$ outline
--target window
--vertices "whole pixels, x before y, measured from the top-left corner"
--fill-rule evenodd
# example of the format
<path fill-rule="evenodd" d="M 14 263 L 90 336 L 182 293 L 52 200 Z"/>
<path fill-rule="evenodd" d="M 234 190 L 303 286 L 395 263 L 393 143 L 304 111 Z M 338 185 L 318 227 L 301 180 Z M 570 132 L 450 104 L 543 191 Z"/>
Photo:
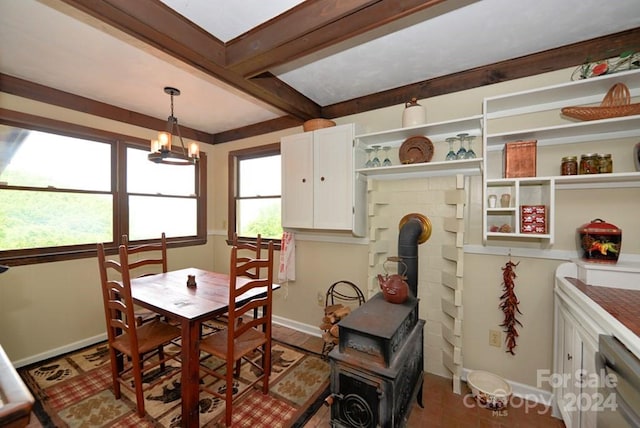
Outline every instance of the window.
<path fill-rule="evenodd" d="M 96 242 L 105 242 L 115 247 L 120 243 L 122 234 L 127 234 L 131 242 L 158 239 L 163 231 L 174 245 L 200 244 L 206 240 L 205 209 L 206 199 L 200 188 L 206 174 L 206 165 L 182 166 L 155 164 L 147 160 L 148 150 L 142 140 L 57 122 L 50 129 L 32 125 L 40 119 L 29 115 L 29 123 L 0 122 L 0 262 L 16 265 L 93 256 Z M 206 156 L 200 162 L 206 164 Z"/>
<path fill-rule="evenodd" d="M 276 144 L 229 152 L 229 212 L 228 235 L 230 240 L 235 232 L 241 238 L 255 238 L 259 234 L 264 238 L 268 238 L 279 242 L 282 235 L 281 216 L 281 181 L 280 144 Z"/>

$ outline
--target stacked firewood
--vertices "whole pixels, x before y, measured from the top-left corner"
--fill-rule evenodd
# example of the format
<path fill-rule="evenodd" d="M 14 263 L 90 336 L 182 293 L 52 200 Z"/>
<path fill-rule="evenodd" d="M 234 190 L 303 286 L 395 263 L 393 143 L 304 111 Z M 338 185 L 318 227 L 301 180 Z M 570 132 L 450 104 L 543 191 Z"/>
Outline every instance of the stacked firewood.
<path fill-rule="evenodd" d="M 325 313 L 320 328 L 323 332 L 322 337 L 326 344 L 325 348 L 331 348 L 339 342 L 339 331 L 338 322 L 347 316 L 351 311 L 350 307 L 339 304 L 328 306 L 324 310 Z"/>

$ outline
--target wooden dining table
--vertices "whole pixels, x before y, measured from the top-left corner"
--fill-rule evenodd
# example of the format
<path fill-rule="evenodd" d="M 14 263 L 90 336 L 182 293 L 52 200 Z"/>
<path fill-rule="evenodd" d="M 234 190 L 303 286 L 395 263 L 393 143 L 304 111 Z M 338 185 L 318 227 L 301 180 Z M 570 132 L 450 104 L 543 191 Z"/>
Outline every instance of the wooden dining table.
<path fill-rule="evenodd" d="M 182 427 L 199 427 L 199 353 L 200 323 L 225 314 L 228 310 L 230 281 L 229 275 L 195 268 L 186 268 L 179 270 L 131 279 L 132 298 L 136 304 L 180 322 L 182 333 L 181 339 L 182 375 L 181 389 L 182 411 Z M 235 303 L 241 303 L 266 294 L 266 287 L 250 291 L 242 295 Z M 196 286 L 192 287 L 187 286 L 188 275 L 195 275 Z M 247 278 L 238 278 L 236 286 L 239 287 L 251 280 Z M 273 284 L 273 290 L 280 288 L 278 284 Z"/>

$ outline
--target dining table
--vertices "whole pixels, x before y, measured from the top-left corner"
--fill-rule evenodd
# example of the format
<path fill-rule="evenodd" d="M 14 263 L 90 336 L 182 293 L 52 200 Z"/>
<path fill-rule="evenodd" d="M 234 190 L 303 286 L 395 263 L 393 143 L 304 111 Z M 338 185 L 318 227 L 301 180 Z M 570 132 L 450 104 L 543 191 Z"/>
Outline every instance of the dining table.
<path fill-rule="evenodd" d="M 131 290 L 133 299 L 136 304 L 180 323 L 181 331 L 181 385 L 182 427 L 199 427 L 199 353 L 200 327 L 201 322 L 219 317 L 228 311 L 229 301 L 230 275 L 191 267 L 137 278 L 131 280 Z M 248 291 L 235 301 L 239 304 L 266 295 L 266 286 Z M 237 277 L 236 287 L 240 287 L 252 279 Z M 187 286 L 187 281 L 192 274 L 196 285 Z M 273 284 L 273 290 L 280 288 L 279 284 Z"/>

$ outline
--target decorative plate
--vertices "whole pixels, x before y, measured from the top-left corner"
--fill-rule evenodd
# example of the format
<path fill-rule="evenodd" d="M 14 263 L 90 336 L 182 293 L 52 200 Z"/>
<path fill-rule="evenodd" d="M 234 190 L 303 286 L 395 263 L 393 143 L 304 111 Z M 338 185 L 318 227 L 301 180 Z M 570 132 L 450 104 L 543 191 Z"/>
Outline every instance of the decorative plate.
<path fill-rule="evenodd" d="M 428 162 L 432 159 L 434 152 L 434 148 L 430 139 L 424 136 L 412 136 L 405 140 L 400 147 L 399 152 L 399 158 L 402 164 L 408 164 Z"/>

